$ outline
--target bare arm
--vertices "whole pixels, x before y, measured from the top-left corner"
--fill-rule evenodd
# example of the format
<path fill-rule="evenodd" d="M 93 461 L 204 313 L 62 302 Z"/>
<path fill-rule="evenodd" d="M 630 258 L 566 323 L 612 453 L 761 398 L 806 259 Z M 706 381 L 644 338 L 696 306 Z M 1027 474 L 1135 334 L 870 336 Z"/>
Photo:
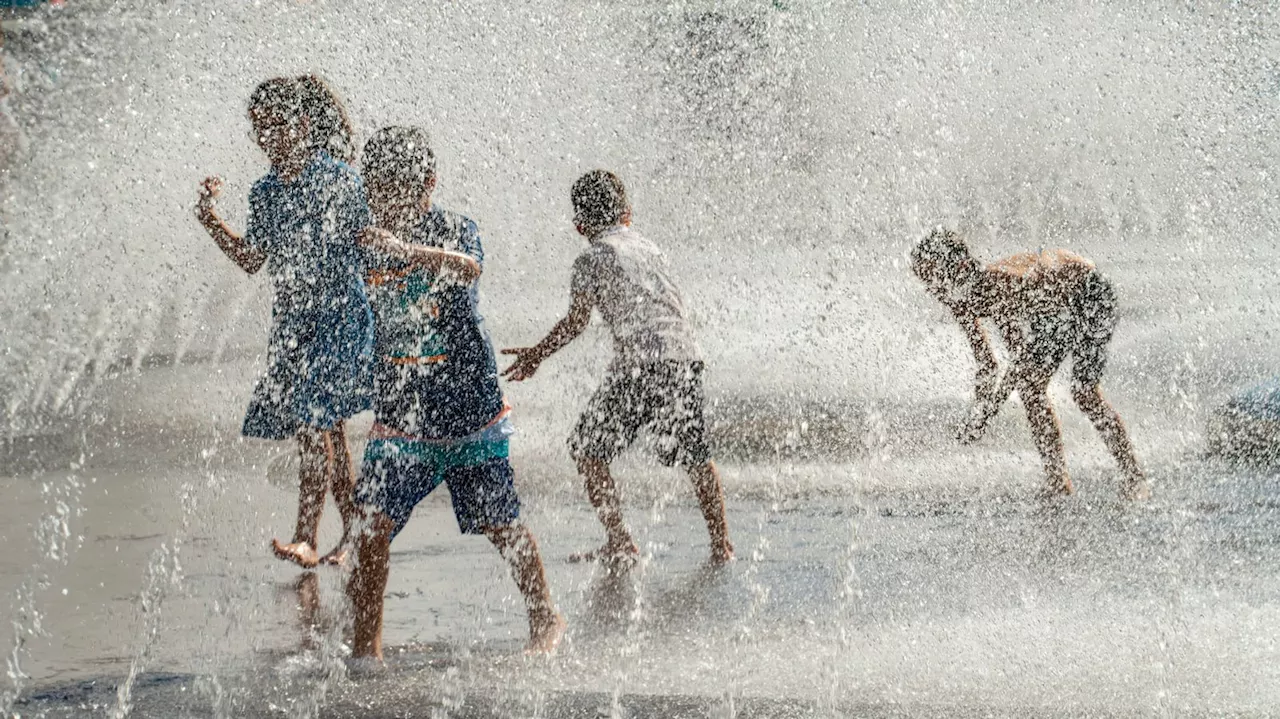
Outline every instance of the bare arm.
<path fill-rule="evenodd" d="M 374 227 L 367 227 L 360 233 L 359 240 L 362 245 L 388 256 L 404 261 L 432 273 L 447 273 L 453 275 L 461 283 L 468 284 L 478 278 L 482 271 L 480 264 L 474 258 L 462 253 L 405 242 L 386 230 Z"/>
<path fill-rule="evenodd" d="M 982 337 L 984 348 L 990 360 L 988 374 L 984 375 L 981 360 L 975 394 L 976 400 L 974 410 L 967 425 L 960 435 L 960 439 L 965 442 L 975 441 L 982 436 L 988 423 L 996 414 L 1015 388 L 1026 378 L 1027 366 L 1017 360 L 1021 355 L 1025 345 L 1025 339 L 1020 327 L 1015 322 L 1008 320 L 998 320 L 997 325 L 1014 361 L 1010 369 L 998 379 L 999 367 L 983 332 Z M 979 351 L 975 344 L 975 357 Z M 982 332 L 980 325 L 977 331 Z"/>
<path fill-rule="evenodd" d="M 588 295 L 579 293 L 573 296 L 568 314 L 556 324 L 543 340 L 533 347 L 523 348 L 510 348 L 502 350 L 502 355 L 516 355 L 516 360 L 503 372 L 503 376 L 513 381 L 520 381 L 532 377 L 536 372 L 541 362 L 580 336 L 590 323 L 592 304 Z"/>
<path fill-rule="evenodd" d="M 218 177 L 209 177 L 202 183 L 196 208 L 197 217 L 205 229 L 225 255 L 248 274 L 255 274 L 265 262 L 266 254 L 260 250 L 252 247 L 245 242 L 243 237 L 231 230 L 218 214 L 215 205 L 216 198 L 220 195 L 222 182 Z"/>
<path fill-rule="evenodd" d="M 988 336 L 978 317 L 955 311 L 956 319 L 960 324 L 973 353 L 976 366 L 975 395 L 980 398 L 994 387 L 999 370 L 999 365 L 994 352 L 991 347 Z"/>

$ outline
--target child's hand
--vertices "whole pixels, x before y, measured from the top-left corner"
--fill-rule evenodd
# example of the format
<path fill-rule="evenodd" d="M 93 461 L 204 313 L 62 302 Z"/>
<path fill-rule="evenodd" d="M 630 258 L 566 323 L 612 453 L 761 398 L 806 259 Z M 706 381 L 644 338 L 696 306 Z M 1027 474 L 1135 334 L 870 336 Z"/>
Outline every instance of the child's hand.
<path fill-rule="evenodd" d="M 363 229 L 357 236 L 358 243 L 365 248 L 390 256 L 398 256 L 403 253 L 403 242 L 391 232 L 381 228 L 370 226 Z"/>
<path fill-rule="evenodd" d="M 220 220 L 217 215 L 215 204 L 216 198 L 220 196 L 223 183 L 222 179 L 216 176 L 212 176 L 205 179 L 201 184 L 198 192 L 199 198 L 196 207 L 196 214 L 201 223 L 207 226 L 217 224 Z"/>
<path fill-rule="evenodd" d="M 541 352 L 536 348 L 508 348 L 501 351 L 502 355 L 516 355 L 516 360 L 504 371 L 501 375 L 511 381 L 522 381 L 532 377 L 536 372 L 543 358 Z"/>
<path fill-rule="evenodd" d="M 956 437 L 959 442 L 964 445 L 972 444 L 980 440 L 985 433 L 985 424 L 976 413 L 966 423 L 964 427 L 957 433 Z"/>

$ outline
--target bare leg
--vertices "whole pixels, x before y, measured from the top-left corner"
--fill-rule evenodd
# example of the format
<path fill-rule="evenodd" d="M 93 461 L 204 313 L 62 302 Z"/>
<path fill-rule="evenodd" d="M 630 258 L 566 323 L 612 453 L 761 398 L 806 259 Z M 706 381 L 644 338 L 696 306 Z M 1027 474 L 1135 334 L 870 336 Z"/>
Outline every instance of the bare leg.
<path fill-rule="evenodd" d="M 1047 378 L 1043 381 L 1030 382 L 1019 390 L 1031 428 L 1034 441 L 1042 460 L 1047 482 L 1044 492 L 1045 496 L 1068 495 L 1072 493 L 1073 489 L 1065 463 L 1065 450 L 1061 435 L 1060 424 L 1047 395 Z"/>
<path fill-rule="evenodd" d="M 318 645 L 316 638 L 319 622 L 320 602 L 318 578 L 314 572 L 307 571 L 303 573 L 295 583 L 302 640 L 302 649 L 316 649 Z"/>
<path fill-rule="evenodd" d="M 528 528 L 522 524 L 514 524 L 507 527 L 486 530 L 485 534 L 511 566 L 512 573 L 526 604 L 528 615 L 530 636 L 526 651 L 530 653 L 549 653 L 554 651 L 563 637 L 566 626 L 565 620 L 554 609 L 537 543 Z"/>
<path fill-rule="evenodd" d="M 598 558 L 610 561 L 624 560 L 637 556 L 639 551 L 622 519 L 618 492 L 607 463 L 588 458 L 578 459 L 578 469 L 584 480 L 589 500 L 596 510 L 599 518 L 606 532 L 606 544 L 598 553 L 574 556 L 571 560 L 588 560 Z"/>
<path fill-rule="evenodd" d="M 711 460 L 689 468 L 689 476 L 693 482 L 699 503 L 709 534 L 711 546 L 711 562 L 718 564 L 728 563 L 733 559 L 734 549 L 729 539 L 722 482 L 716 465 Z"/>
<path fill-rule="evenodd" d="M 1146 499 L 1151 495 L 1144 475 L 1139 467 L 1133 447 L 1124 424 L 1118 414 L 1102 393 L 1100 383 L 1088 388 L 1074 388 L 1073 393 L 1074 400 L 1081 411 L 1088 417 L 1099 434 L 1107 448 L 1126 476 L 1123 494 L 1127 499 Z"/>
<path fill-rule="evenodd" d="M 345 560 L 351 539 L 352 526 L 358 514 L 353 495 L 356 476 L 345 431 L 345 424 L 340 422 L 332 430 L 323 433 L 330 460 L 329 487 L 341 516 L 343 533 L 338 545 L 320 560 L 325 563 L 339 565 Z"/>
<path fill-rule="evenodd" d="M 353 658 L 368 658 L 381 663 L 383 659 L 382 643 L 383 610 L 385 593 L 389 572 L 390 542 L 395 523 L 385 515 L 378 513 L 368 527 L 359 533 L 355 540 L 356 562 L 347 584 L 347 593 L 353 607 L 354 621 Z"/>
<path fill-rule="evenodd" d="M 273 548 L 276 556 L 307 568 L 315 567 L 319 561 L 316 549 L 317 531 L 325 500 L 328 457 L 326 445 L 322 434 L 312 429 L 303 429 L 298 435 L 300 461 L 299 504 L 295 532 L 291 543 L 283 544 L 277 539 L 273 540 Z"/>

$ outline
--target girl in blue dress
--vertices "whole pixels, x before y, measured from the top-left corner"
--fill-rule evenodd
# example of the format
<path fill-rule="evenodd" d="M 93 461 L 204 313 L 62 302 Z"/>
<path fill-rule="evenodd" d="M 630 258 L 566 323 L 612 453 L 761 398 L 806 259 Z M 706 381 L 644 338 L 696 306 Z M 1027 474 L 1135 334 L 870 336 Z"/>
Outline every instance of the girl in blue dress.
<path fill-rule="evenodd" d="M 346 164 L 353 154 L 352 128 L 340 100 L 318 77 L 306 76 L 266 80 L 253 91 L 248 112 L 255 140 L 271 162 L 271 170 L 252 187 L 247 231 L 239 236 L 220 218 L 214 203 L 222 188 L 219 177 L 204 180 L 196 214 L 223 253 L 250 275 L 265 266 L 274 283 L 273 322 L 268 345 L 268 367 L 255 389 L 242 426 L 243 436 L 274 440 L 297 439 L 301 461 L 299 510 L 292 542 L 272 541 L 275 555 L 305 567 L 343 561 L 356 514 L 352 497 L 354 474 L 343 421 L 370 406 L 373 318 L 363 282 L 365 264 L 355 236 L 371 222 L 364 189 L 358 174 Z M 321 558 L 316 535 L 328 486 L 342 515 L 343 539 L 334 550 Z"/>

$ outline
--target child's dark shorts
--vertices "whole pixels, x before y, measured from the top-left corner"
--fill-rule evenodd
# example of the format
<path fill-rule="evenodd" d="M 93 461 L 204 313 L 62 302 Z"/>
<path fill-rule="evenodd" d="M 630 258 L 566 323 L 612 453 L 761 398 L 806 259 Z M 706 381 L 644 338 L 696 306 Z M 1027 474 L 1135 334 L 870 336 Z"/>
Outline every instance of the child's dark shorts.
<path fill-rule="evenodd" d="M 367 512 L 381 512 L 394 522 L 393 537 L 403 529 L 416 506 L 441 484 L 447 484 L 459 530 L 465 534 L 475 534 L 513 524 L 519 518 L 520 502 L 514 486 L 514 474 L 508 458 L 508 426 L 505 420 L 475 437 L 447 443 L 408 439 L 371 439 L 364 454 L 360 476 L 355 491 L 355 502 Z"/>
<path fill-rule="evenodd" d="M 1117 321 L 1117 302 L 1113 286 L 1104 276 L 1094 271 L 1083 280 L 1081 288 L 1060 314 L 1036 317 L 1031 320 L 1027 348 L 1033 362 L 1050 373 L 1054 371 L 1070 356 L 1072 360 L 1072 390 L 1088 390 L 1099 383 L 1105 371 L 1107 360 L 1107 347 L 1112 338 Z"/>
<path fill-rule="evenodd" d="M 678 463 L 687 468 L 706 463 L 710 457 L 706 436 L 705 397 L 702 376 L 703 362 L 663 361 L 609 372 L 602 384 L 589 401 L 568 442 L 574 459 L 592 459 L 608 463 L 633 444 L 642 428 L 647 428 L 655 435 L 660 460 L 668 466 Z"/>

